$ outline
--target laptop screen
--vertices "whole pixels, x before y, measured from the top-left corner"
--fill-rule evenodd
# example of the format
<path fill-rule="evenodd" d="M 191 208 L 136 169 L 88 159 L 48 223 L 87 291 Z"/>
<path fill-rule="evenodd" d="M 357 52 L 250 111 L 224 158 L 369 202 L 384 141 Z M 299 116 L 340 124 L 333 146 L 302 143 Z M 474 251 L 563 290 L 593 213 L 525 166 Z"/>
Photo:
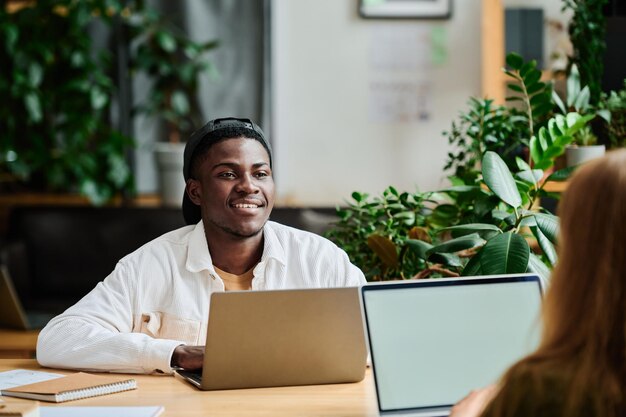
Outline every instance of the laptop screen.
<path fill-rule="evenodd" d="M 489 277 L 488 278 L 436 279 L 403 283 L 364 286 L 362 290 L 365 315 L 380 411 L 450 406 L 474 389 L 496 382 L 507 368 L 537 347 L 540 333 L 539 318 L 541 299 L 541 288 L 537 276 Z"/>

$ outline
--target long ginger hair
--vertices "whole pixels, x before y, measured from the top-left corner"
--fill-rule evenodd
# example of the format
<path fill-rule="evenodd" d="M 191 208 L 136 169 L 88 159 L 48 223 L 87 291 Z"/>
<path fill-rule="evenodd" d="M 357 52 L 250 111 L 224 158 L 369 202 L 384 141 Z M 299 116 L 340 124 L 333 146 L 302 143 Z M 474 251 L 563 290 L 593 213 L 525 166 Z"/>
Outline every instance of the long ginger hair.
<path fill-rule="evenodd" d="M 537 350 L 511 368 L 504 377 L 501 391 L 488 408 L 485 414 L 491 416 L 511 416 L 516 403 L 533 401 L 555 405 L 555 398 L 560 409 L 556 415 L 565 416 L 593 415 L 607 417 L 626 416 L 626 150 L 611 151 L 603 157 L 581 166 L 572 177 L 559 205 L 560 231 L 558 250 L 559 256 L 543 305 L 543 329 L 542 340 Z M 511 381 L 534 386 L 525 390 L 524 397 Z M 558 389 L 553 390 L 556 377 Z"/>

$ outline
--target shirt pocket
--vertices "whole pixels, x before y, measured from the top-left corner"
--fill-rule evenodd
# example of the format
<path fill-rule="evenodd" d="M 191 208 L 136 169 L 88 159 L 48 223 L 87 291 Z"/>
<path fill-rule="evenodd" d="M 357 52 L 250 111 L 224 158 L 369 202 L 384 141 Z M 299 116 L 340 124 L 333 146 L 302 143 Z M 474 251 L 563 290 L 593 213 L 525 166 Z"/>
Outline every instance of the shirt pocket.
<path fill-rule="evenodd" d="M 154 338 L 180 341 L 190 345 L 198 345 L 200 341 L 201 322 L 199 321 L 177 317 L 167 313 L 159 312 L 150 312 L 148 313 L 142 313 L 134 327 L 133 332 L 143 333 Z"/>

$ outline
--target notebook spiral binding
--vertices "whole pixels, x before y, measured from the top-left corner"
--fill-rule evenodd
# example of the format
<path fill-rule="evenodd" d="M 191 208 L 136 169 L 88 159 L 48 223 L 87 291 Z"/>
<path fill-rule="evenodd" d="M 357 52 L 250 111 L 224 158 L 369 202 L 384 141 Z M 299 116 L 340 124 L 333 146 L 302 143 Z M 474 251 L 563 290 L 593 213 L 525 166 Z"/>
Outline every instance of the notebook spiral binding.
<path fill-rule="evenodd" d="M 120 392 L 128 390 L 132 390 L 137 388 L 137 384 L 135 380 L 130 380 L 122 382 L 104 385 L 83 389 L 64 392 L 56 395 L 56 402 L 63 402 L 86 398 L 104 395 Z"/>

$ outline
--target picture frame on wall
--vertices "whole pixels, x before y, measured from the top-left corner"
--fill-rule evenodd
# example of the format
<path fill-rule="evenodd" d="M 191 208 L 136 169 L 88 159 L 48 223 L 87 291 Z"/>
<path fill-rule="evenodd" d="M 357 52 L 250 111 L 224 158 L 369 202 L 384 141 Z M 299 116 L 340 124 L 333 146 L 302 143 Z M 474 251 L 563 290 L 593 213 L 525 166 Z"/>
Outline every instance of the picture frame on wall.
<path fill-rule="evenodd" d="M 364 18 L 383 19 L 449 19 L 451 16 L 451 4 L 452 0 L 359 0 L 359 15 Z"/>

